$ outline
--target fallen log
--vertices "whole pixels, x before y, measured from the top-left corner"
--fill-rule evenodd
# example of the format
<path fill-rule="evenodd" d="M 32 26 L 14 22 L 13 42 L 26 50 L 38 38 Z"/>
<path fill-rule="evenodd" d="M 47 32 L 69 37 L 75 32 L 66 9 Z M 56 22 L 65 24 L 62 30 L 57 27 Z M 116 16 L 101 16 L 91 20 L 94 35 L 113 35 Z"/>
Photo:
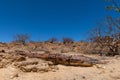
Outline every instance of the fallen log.
<path fill-rule="evenodd" d="M 70 66 L 79 66 L 88 67 L 92 66 L 96 64 L 103 64 L 108 62 L 104 61 L 103 61 L 89 57 L 87 57 L 83 55 L 72 55 L 60 54 L 56 54 L 42 53 L 43 54 L 39 53 L 22 53 L 22 56 L 24 54 L 26 56 L 32 58 L 40 58 L 48 61 L 52 61 L 55 65 L 60 64 Z"/>

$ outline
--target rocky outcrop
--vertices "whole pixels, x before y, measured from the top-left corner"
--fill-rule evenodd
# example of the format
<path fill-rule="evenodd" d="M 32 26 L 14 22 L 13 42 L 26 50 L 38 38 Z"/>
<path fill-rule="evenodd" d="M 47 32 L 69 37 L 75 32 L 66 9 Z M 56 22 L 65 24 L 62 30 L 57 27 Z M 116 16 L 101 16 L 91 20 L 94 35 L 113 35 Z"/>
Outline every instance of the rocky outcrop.
<path fill-rule="evenodd" d="M 34 58 L 26 61 L 24 61 L 15 63 L 14 66 L 15 66 L 21 70 L 21 71 L 26 72 L 45 72 L 58 70 L 58 67 L 52 64 L 54 63 L 46 61 L 45 61 L 38 59 L 37 58 L 37 62 Z"/>
<path fill-rule="evenodd" d="M 32 58 L 28 58 L 22 55 L 17 55 L 14 53 L 1 53 L 0 56 L 0 68 L 5 68 L 11 65 L 17 69 L 18 69 L 24 72 L 43 72 L 54 71 L 58 70 L 58 67 L 53 64 L 52 62 L 46 61 L 40 59 Z"/>

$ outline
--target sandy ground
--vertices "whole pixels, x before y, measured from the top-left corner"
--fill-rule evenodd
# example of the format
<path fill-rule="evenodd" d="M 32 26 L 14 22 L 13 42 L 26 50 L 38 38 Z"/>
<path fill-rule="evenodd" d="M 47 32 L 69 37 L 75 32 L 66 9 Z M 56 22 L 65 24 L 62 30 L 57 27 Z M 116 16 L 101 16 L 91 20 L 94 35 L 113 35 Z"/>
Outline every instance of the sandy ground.
<path fill-rule="evenodd" d="M 75 67 L 71 66 L 57 65 L 59 69 L 55 71 L 43 72 L 44 73 L 40 72 L 23 72 L 19 70 L 12 66 L 11 65 L 5 68 L 1 68 L 0 71 L 0 80 L 120 80 L 120 57 L 112 57 L 108 58 L 105 58 L 110 61 L 109 63 L 105 64 L 101 64 L 95 65 L 92 67 Z"/>

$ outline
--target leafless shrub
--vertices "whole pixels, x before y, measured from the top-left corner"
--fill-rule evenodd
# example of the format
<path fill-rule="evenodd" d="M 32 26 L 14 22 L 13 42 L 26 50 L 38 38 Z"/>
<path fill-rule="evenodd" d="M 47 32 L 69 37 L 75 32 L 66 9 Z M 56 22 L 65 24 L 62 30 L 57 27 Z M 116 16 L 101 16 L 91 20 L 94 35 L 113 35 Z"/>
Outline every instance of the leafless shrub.
<path fill-rule="evenodd" d="M 48 42 L 53 43 L 59 42 L 58 41 L 58 39 L 54 37 L 52 39 L 51 37 L 48 41 Z"/>
<path fill-rule="evenodd" d="M 74 42 L 75 41 L 71 38 L 63 38 L 62 41 L 64 44 L 70 44 Z"/>
<path fill-rule="evenodd" d="M 93 43 L 97 43 L 98 45 L 101 49 L 99 53 L 100 53 L 100 55 L 106 54 L 104 55 L 112 56 L 119 55 L 120 36 L 120 34 L 119 36 L 120 32 L 119 25 L 118 27 L 115 23 L 117 22 L 115 22 L 109 17 L 107 17 L 106 25 L 104 22 L 103 25 L 104 26 L 98 27 L 92 31 L 91 31 L 93 35 L 90 36 L 90 38 Z M 108 51 L 106 50 L 107 48 L 108 50 Z M 107 53 L 105 52 L 107 51 Z"/>
<path fill-rule="evenodd" d="M 109 2 L 113 5 L 106 6 L 106 9 L 109 10 L 113 10 L 117 12 L 120 12 L 120 9 L 119 0 L 106 0 L 104 1 Z"/>
<path fill-rule="evenodd" d="M 27 42 L 28 42 L 28 41 L 30 37 L 28 34 L 16 34 L 14 37 L 14 41 L 12 42 L 18 42 L 24 44 Z"/>

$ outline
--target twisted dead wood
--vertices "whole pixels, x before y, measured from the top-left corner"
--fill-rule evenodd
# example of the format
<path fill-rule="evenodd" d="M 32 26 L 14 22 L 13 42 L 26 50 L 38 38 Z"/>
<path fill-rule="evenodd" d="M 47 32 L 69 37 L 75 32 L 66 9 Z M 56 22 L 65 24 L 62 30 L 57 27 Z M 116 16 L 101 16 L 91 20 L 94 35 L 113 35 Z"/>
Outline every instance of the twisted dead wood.
<path fill-rule="evenodd" d="M 29 57 L 32 58 L 40 58 L 46 60 L 51 61 L 55 64 L 59 64 L 71 66 L 79 66 L 88 67 L 92 66 L 96 64 L 103 64 L 107 62 L 105 61 L 100 61 L 100 60 L 89 57 L 88 57 L 81 55 L 70 55 L 60 54 L 56 54 L 42 53 L 43 54 L 37 53 L 23 53 L 21 54 Z"/>

